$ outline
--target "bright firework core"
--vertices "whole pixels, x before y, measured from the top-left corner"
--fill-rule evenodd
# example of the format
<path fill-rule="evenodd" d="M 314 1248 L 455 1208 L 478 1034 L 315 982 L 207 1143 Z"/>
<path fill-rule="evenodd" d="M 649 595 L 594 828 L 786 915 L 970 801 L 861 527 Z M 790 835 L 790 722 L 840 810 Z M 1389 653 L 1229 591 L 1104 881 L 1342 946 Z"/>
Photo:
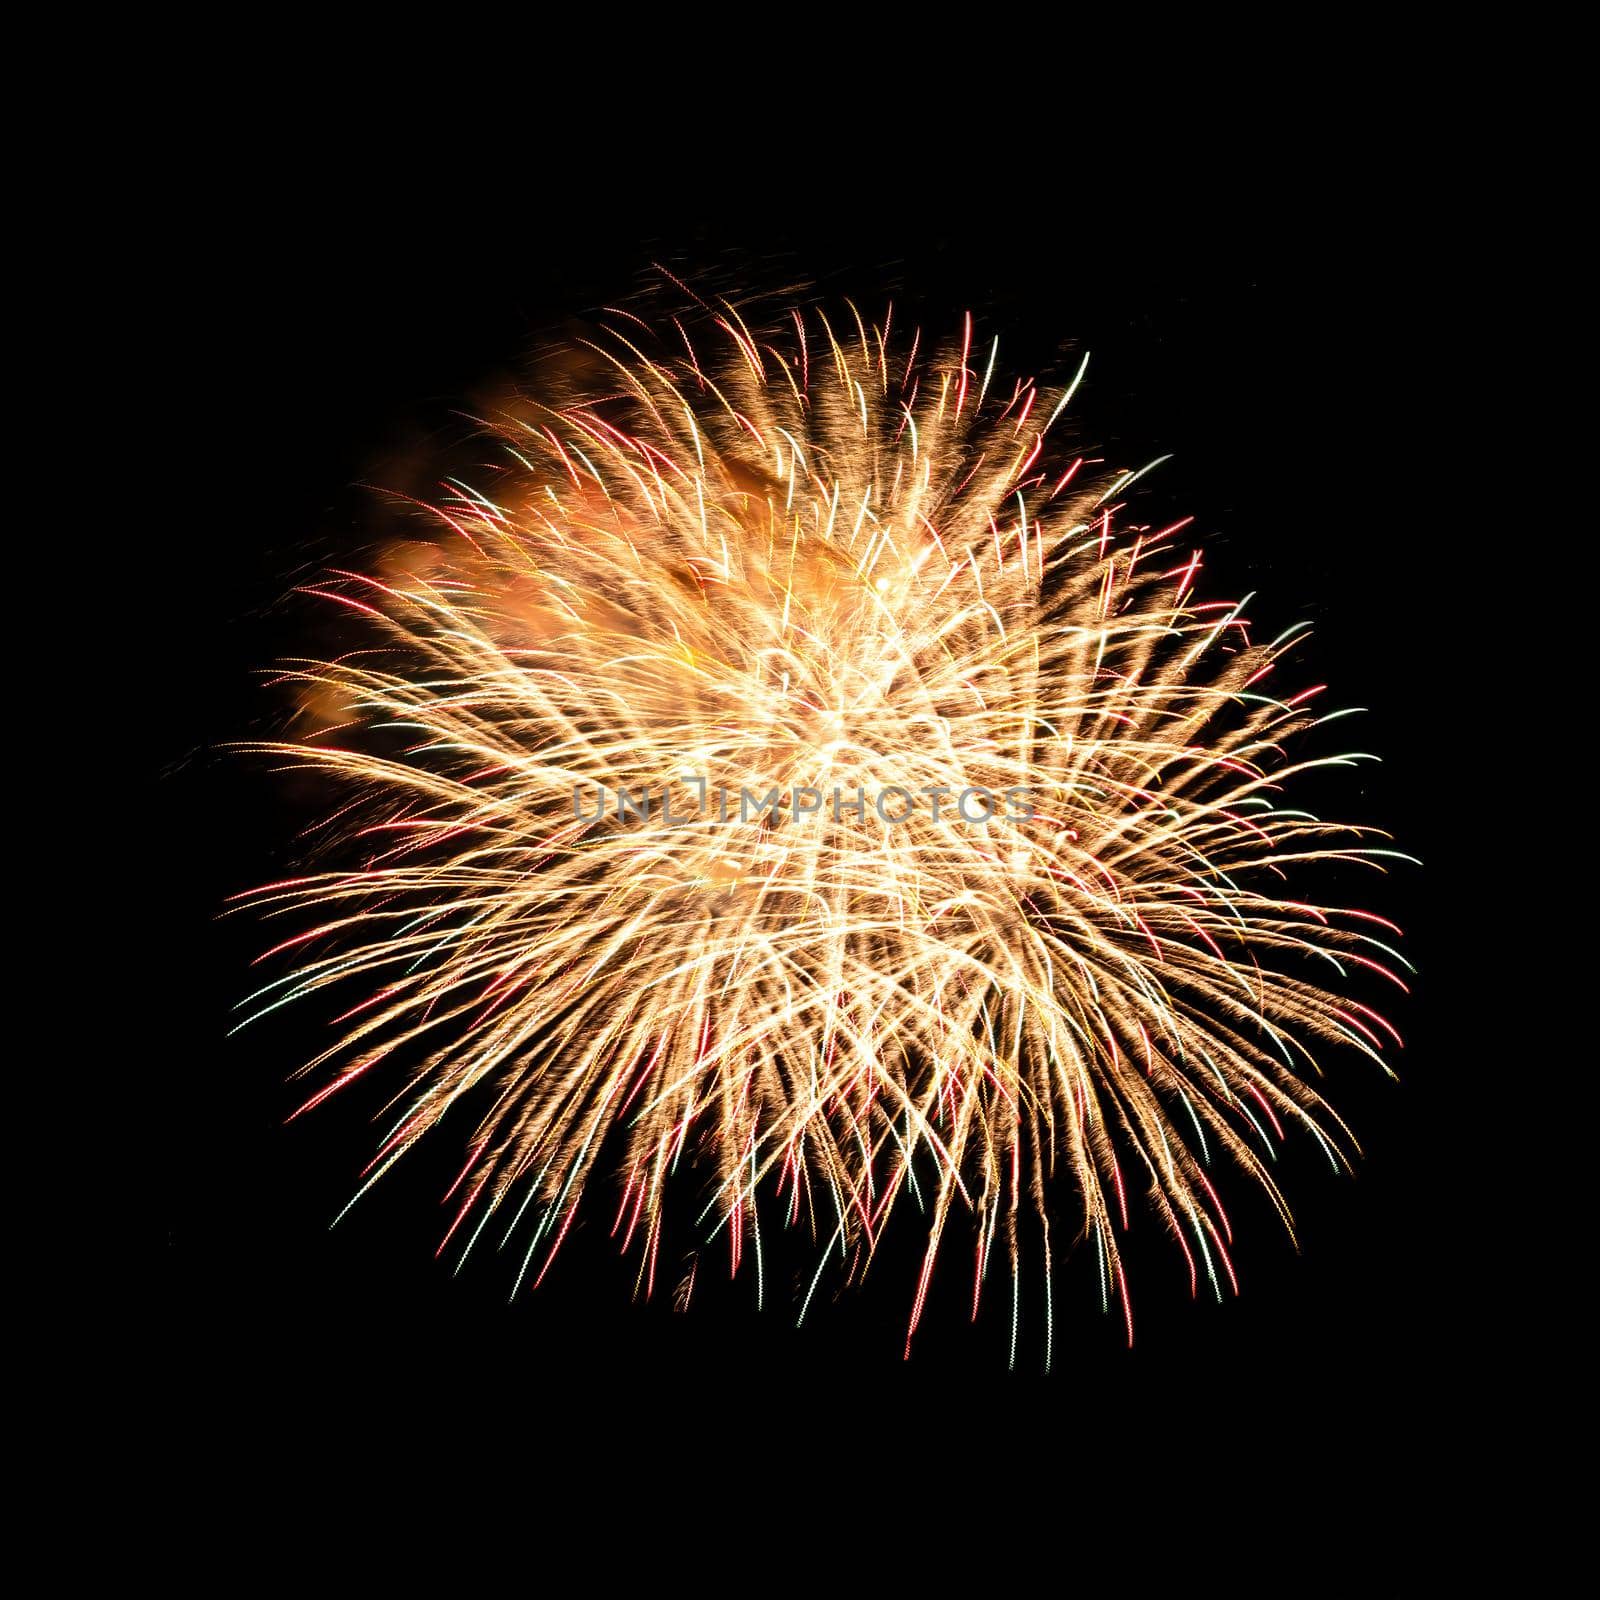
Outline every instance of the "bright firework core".
<path fill-rule="evenodd" d="M 339 571 L 312 591 L 346 613 L 349 648 L 287 670 L 301 697 L 296 737 L 257 747 L 340 780 L 338 827 L 362 861 L 263 888 L 251 900 L 273 916 L 309 917 L 283 945 L 299 964 L 253 998 L 252 1015 L 339 986 L 338 1041 L 303 1069 L 318 1085 L 302 1111 L 368 1073 L 390 1072 L 396 1096 L 363 1192 L 455 1107 L 467 1157 L 443 1249 L 507 1248 L 517 1288 L 542 1280 L 597 1181 L 615 1178 L 615 1236 L 654 1292 L 666 1209 L 687 1204 L 705 1242 L 762 1282 L 762 1228 L 804 1229 L 821 1257 L 800 1315 L 828 1270 L 861 1273 L 908 1193 L 927 1233 L 907 1349 L 947 1233 L 960 1229 L 973 1309 L 996 1276 L 1014 1306 L 1024 1230 L 1036 1232 L 1048 1297 L 1052 1258 L 1077 1243 L 1094 1256 L 1103 1304 L 1133 1323 L 1121 1240 L 1144 1210 L 1170 1238 L 1192 1285 L 1228 1286 L 1232 1232 L 1211 1169 L 1239 1167 L 1291 1218 L 1264 1162 L 1294 1129 L 1346 1167 L 1354 1142 L 1310 1084 L 1330 1046 L 1381 1059 L 1390 1023 L 1337 989 L 1354 965 L 1399 983 L 1389 923 L 1358 908 L 1312 903 L 1296 881 L 1315 863 L 1384 864 L 1383 836 L 1291 807 L 1297 774 L 1358 758 L 1315 751 L 1313 691 L 1279 691 L 1276 668 L 1299 630 L 1257 643 L 1240 604 L 1201 598 L 1189 524 L 1138 525 L 1128 496 L 1145 469 L 1115 472 L 1051 442 L 1088 364 L 1054 387 L 1005 378 L 968 318 L 946 351 L 845 310 L 754 329 L 728 304 L 656 334 L 625 312 L 588 352 L 592 379 L 485 420 L 497 461 L 476 480 L 450 479 L 369 571 Z"/>

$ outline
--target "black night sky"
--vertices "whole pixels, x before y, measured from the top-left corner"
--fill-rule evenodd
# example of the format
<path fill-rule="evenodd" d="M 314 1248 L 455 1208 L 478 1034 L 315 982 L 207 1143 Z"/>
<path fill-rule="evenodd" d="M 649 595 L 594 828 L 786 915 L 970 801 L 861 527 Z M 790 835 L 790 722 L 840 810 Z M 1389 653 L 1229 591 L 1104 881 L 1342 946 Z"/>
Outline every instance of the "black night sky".
<path fill-rule="evenodd" d="M 460 1150 L 447 1136 L 416 1152 L 330 1232 L 372 1148 L 375 1099 L 350 1094 L 285 1127 L 300 1098 L 287 1076 L 322 1036 L 309 1015 L 225 1038 L 266 934 L 246 918 L 218 919 L 224 900 L 297 860 L 293 791 L 219 746 L 269 727 L 275 706 L 257 671 L 296 646 L 305 609 L 284 600 L 292 586 L 371 536 L 375 508 L 360 484 L 391 481 L 432 446 L 465 431 L 454 409 L 520 370 L 529 352 L 637 287 L 655 260 L 723 282 L 789 285 L 953 327 L 967 307 L 999 338 L 1008 371 L 1036 372 L 1087 346 L 1094 359 L 1076 411 L 1114 457 L 1131 465 L 1171 451 L 1154 493 L 1173 516 L 1195 515 L 1213 597 L 1257 591 L 1252 613 L 1273 632 L 1305 617 L 1316 625 L 1294 675 L 1333 685 L 1330 702 L 1371 708 L 1339 736 L 1384 764 L 1334 775 L 1313 801 L 1392 830 L 1400 848 L 1430 860 L 1436 655 L 1443 626 L 1431 587 L 1446 552 L 1415 475 L 1412 424 L 1428 385 L 1408 335 L 1423 280 L 1394 236 L 1405 198 L 1354 173 L 1323 172 L 1291 202 L 1275 187 L 1110 204 L 1087 175 L 987 196 L 967 183 L 951 205 L 858 192 L 842 210 L 809 193 L 782 205 L 652 190 L 622 202 L 494 183 L 467 193 L 315 165 L 306 155 L 284 166 L 263 157 L 212 207 L 183 268 L 184 330 L 173 357 L 174 429 L 193 436 L 162 560 L 160 670 L 170 693 L 152 790 L 163 871 L 157 915 L 168 1081 L 162 1363 L 173 1391 L 216 1401 L 331 1385 L 401 1393 L 417 1376 L 476 1413 L 502 1388 L 551 1423 L 621 1413 L 639 1393 L 692 1392 L 758 1407 L 776 1395 L 833 1394 L 842 1410 L 880 1393 L 890 1414 L 916 1395 L 986 1412 L 999 1431 L 1163 1415 L 1198 1442 L 1248 1428 L 1326 1428 L 1406 1450 L 1445 1380 L 1463 1311 L 1440 1257 L 1441 1116 L 1452 1089 L 1437 1013 L 1429 871 L 1405 867 L 1356 891 L 1402 925 L 1421 978 L 1390 1010 L 1406 1040 L 1398 1086 L 1347 1052 L 1326 1088 L 1367 1151 L 1356 1178 L 1335 1178 L 1307 1140 L 1292 1140 L 1279 1175 L 1301 1223 L 1298 1255 L 1241 1177 L 1226 1183 L 1243 1294 L 1190 1303 L 1183 1265 L 1151 1224 L 1132 1251 L 1138 1342 L 1127 1351 L 1117 1317 L 1102 1317 L 1084 1252 L 1057 1274 L 1054 1376 L 1042 1379 L 1038 1297 L 1024 1307 L 1016 1380 L 1006 1380 L 1007 1305 L 997 1292 L 975 1329 L 964 1315 L 965 1267 L 933 1298 L 909 1365 L 900 1356 L 921 1243 L 911 1214 L 864 1287 L 817 1298 L 804 1329 L 794 1330 L 789 1285 L 809 1278 L 810 1247 L 769 1263 L 774 1306 L 757 1314 L 752 1280 L 708 1256 L 688 1315 L 631 1299 L 634 1266 L 607 1239 L 611 1211 L 600 1191 L 542 1289 L 507 1306 L 513 1263 L 487 1252 L 456 1276 L 432 1255 Z"/>

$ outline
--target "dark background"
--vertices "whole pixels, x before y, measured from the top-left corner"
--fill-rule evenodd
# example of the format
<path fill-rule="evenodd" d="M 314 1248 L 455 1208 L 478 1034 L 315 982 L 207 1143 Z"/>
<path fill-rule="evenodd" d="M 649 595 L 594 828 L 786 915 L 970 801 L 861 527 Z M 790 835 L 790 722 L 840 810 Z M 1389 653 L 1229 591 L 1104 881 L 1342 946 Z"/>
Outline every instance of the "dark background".
<path fill-rule="evenodd" d="M 465 196 L 435 182 L 373 190 L 364 171 L 267 164 L 205 210 L 183 267 L 181 325 L 167 355 L 184 468 L 168 485 L 156 648 L 169 695 L 152 790 L 159 869 L 152 988 L 163 1031 L 168 1184 L 158 1236 L 166 1302 L 157 1343 L 173 1390 L 225 1408 L 268 1393 L 425 1391 L 475 1419 L 519 1408 L 554 1427 L 621 1413 L 644 1397 L 711 1397 L 788 1412 L 802 1393 L 888 1417 L 915 1398 L 1003 1435 L 1121 1416 L 1134 1432 L 1156 1418 L 1194 1449 L 1256 1432 L 1357 1442 L 1388 1465 L 1434 1448 L 1435 1411 L 1461 1379 L 1459 1348 L 1475 1312 L 1443 1256 L 1446 1109 L 1453 1091 L 1434 948 L 1435 663 L 1446 625 L 1438 572 L 1453 556 L 1418 463 L 1417 421 L 1436 385 L 1418 338 L 1434 270 L 1412 197 L 1362 170 L 1228 188 L 1202 173 L 1181 196 L 1097 190 L 1092 175 L 1004 195 L 969 184 L 934 203 L 895 191 L 760 207 L 742 189 L 597 199 L 508 184 Z M 975 1330 L 961 1307 L 970 1286 L 959 1258 L 947 1264 L 908 1364 L 900 1356 L 918 1259 L 912 1215 L 865 1287 L 831 1300 L 824 1280 L 803 1330 L 793 1329 L 789 1280 L 810 1281 L 808 1251 L 773 1266 L 763 1315 L 748 1272 L 729 1287 L 708 1255 L 687 1317 L 630 1299 L 635 1262 L 616 1259 L 600 1190 L 542 1289 L 509 1307 L 510 1258 L 477 1255 L 457 1278 L 432 1258 L 459 1149 L 416 1151 L 331 1232 L 372 1146 L 371 1103 L 344 1095 L 286 1128 L 300 1098 L 286 1076 L 322 1037 L 314 1019 L 289 1018 L 225 1040 L 264 932 L 220 913 L 224 900 L 292 863 L 300 814 L 269 774 L 216 748 L 270 726 L 275 705 L 255 674 L 300 637 L 290 586 L 369 535 L 373 506 L 355 483 L 392 481 L 422 449 L 465 431 L 452 409 L 507 375 L 569 320 L 635 289 L 652 262 L 774 286 L 794 282 L 953 330 L 967 307 L 1001 337 L 1001 370 L 1033 372 L 1086 345 L 1094 356 L 1076 407 L 1084 431 L 1124 465 L 1172 451 L 1146 505 L 1197 519 L 1212 598 L 1252 591 L 1263 637 L 1307 616 L 1317 625 L 1296 672 L 1304 683 L 1332 681 L 1329 704 L 1371 707 L 1324 737 L 1384 756 L 1315 797 L 1342 816 L 1387 827 L 1430 867 L 1357 884 L 1358 901 L 1400 921 L 1421 979 L 1387 1010 L 1407 1039 L 1397 1086 L 1353 1054 L 1337 1061 L 1329 1097 L 1367 1149 L 1356 1178 L 1337 1179 L 1294 1140 L 1281 1175 L 1301 1228 L 1299 1255 L 1240 1180 L 1225 1185 L 1243 1294 L 1190 1304 L 1183 1263 L 1148 1222 L 1135 1224 L 1133 1351 L 1076 1259 L 1057 1271 L 1054 1376 L 1042 1381 L 1037 1273 L 1026 1285 L 1017 1384 L 1006 1385 L 1006 1283 L 992 1280 Z"/>

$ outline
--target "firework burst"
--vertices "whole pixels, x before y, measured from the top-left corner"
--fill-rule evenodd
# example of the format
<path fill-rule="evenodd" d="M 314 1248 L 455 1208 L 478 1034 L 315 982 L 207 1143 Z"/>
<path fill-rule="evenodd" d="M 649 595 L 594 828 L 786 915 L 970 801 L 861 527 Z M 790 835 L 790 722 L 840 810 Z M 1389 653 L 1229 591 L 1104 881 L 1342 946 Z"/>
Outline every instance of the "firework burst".
<path fill-rule="evenodd" d="M 400 1088 L 362 1193 L 455 1108 L 470 1135 L 444 1251 L 510 1247 L 519 1288 L 544 1277 L 594 1177 L 615 1175 L 613 1233 L 655 1289 L 667 1206 L 686 1202 L 703 1238 L 762 1280 L 762 1227 L 807 1230 L 826 1270 L 861 1273 L 908 1196 L 928 1233 L 909 1316 L 908 1350 L 945 1237 L 959 1225 L 976 1307 L 997 1260 L 1015 1308 L 1023 1227 L 1038 1229 L 1048 1297 L 1052 1257 L 1083 1243 L 1132 1338 L 1123 1238 L 1141 1208 L 1173 1238 L 1194 1286 L 1229 1284 L 1231 1227 L 1209 1175 L 1222 1157 L 1246 1171 L 1291 1221 L 1264 1159 L 1296 1127 L 1343 1167 L 1354 1142 L 1309 1083 L 1328 1045 L 1380 1059 L 1390 1023 L 1338 990 L 1356 966 L 1399 982 L 1388 923 L 1363 911 L 1287 897 L 1297 866 L 1392 857 L 1381 836 L 1285 806 L 1299 773 L 1357 758 L 1301 752 L 1315 691 L 1278 696 L 1273 669 L 1297 631 L 1256 643 L 1240 604 L 1201 600 L 1185 524 L 1137 526 L 1127 510 L 1134 480 L 1050 442 L 1085 372 L 1054 388 L 1004 378 L 970 321 L 942 352 L 846 310 L 755 331 L 726 303 L 656 333 L 623 311 L 587 350 L 588 378 L 486 421 L 499 456 L 473 480 L 451 480 L 368 572 L 336 572 L 312 591 L 342 608 L 358 638 L 336 659 L 290 663 L 302 718 L 295 738 L 255 747 L 341 779 L 350 794 L 330 824 L 360 863 L 266 886 L 249 903 L 312 922 L 285 943 L 295 966 L 250 1002 L 252 1015 L 325 990 L 347 992 L 336 1043 L 304 1068 L 318 1086 L 302 1111 L 386 1065 Z"/>

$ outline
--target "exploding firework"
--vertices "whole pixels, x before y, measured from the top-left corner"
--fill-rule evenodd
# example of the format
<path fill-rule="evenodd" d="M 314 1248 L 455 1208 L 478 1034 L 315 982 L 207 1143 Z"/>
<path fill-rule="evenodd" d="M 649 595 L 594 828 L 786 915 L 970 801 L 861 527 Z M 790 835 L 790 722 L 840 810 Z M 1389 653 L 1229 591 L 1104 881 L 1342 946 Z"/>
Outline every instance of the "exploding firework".
<path fill-rule="evenodd" d="M 908 1351 L 946 1234 L 963 1232 L 973 1315 L 997 1257 L 1015 1309 L 1024 1230 L 1038 1238 L 1048 1298 L 1053 1256 L 1082 1244 L 1132 1339 L 1124 1239 L 1141 1206 L 1177 1244 L 1193 1287 L 1229 1283 L 1231 1228 L 1209 1174 L 1223 1158 L 1256 1180 L 1291 1224 L 1265 1160 L 1295 1127 L 1343 1168 L 1354 1141 L 1311 1086 L 1324 1046 L 1347 1046 L 1378 1062 L 1391 1024 L 1341 989 L 1358 966 L 1400 983 L 1383 918 L 1285 896 L 1306 863 L 1384 863 L 1384 837 L 1284 805 L 1306 770 L 1357 759 L 1303 749 L 1316 691 L 1278 695 L 1274 669 L 1300 630 L 1257 643 L 1240 604 L 1200 599 L 1187 522 L 1138 526 L 1128 509 L 1135 479 L 1051 443 L 1085 371 L 1054 387 L 1005 379 L 968 319 L 942 351 L 843 308 L 756 331 L 726 302 L 654 331 L 623 311 L 585 348 L 585 377 L 485 421 L 497 460 L 445 486 L 366 572 L 337 571 L 312 590 L 341 609 L 354 635 L 346 654 L 287 666 L 300 706 L 297 737 L 255 747 L 332 776 L 349 790 L 328 827 L 360 861 L 263 887 L 248 902 L 312 922 L 284 944 L 294 968 L 251 1000 L 252 1016 L 336 987 L 347 993 L 334 1045 L 302 1069 L 318 1085 L 302 1111 L 387 1064 L 399 1090 L 362 1193 L 452 1110 L 472 1120 L 444 1251 L 509 1246 L 519 1289 L 545 1276 L 594 1178 L 615 1176 L 613 1233 L 654 1291 L 668 1205 L 686 1203 L 702 1240 L 762 1277 L 762 1227 L 806 1230 L 821 1257 L 800 1314 L 826 1271 L 861 1274 L 909 1195 L 927 1234 L 909 1314 Z"/>

